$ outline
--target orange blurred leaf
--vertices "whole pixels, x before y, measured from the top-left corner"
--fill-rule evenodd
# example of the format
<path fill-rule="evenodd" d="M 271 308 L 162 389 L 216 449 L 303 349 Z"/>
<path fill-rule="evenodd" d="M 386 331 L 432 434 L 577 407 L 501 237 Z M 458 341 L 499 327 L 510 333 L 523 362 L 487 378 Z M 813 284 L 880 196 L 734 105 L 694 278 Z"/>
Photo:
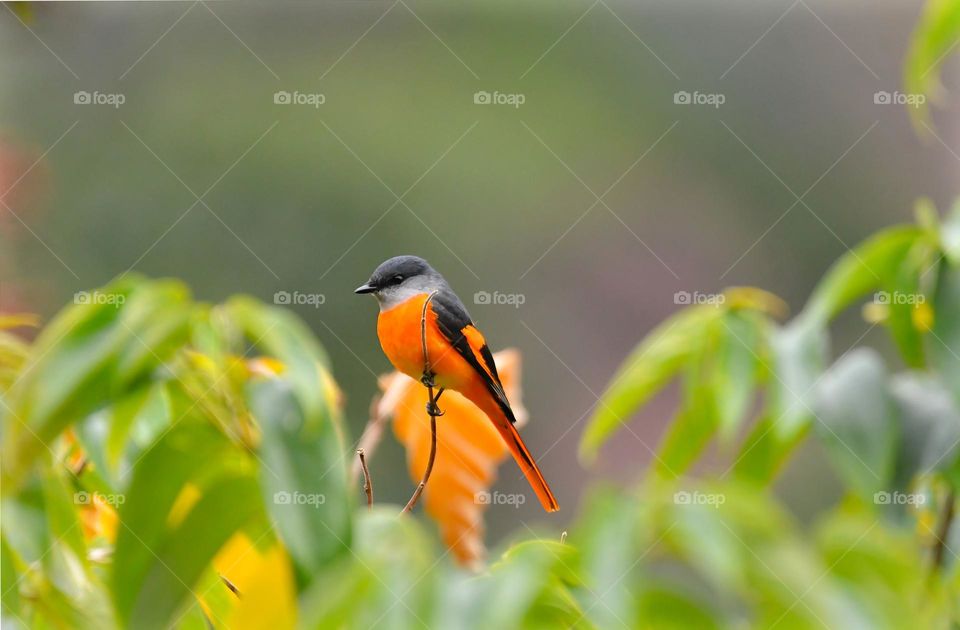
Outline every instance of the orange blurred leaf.
<path fill-rule="evenodd" d="M 83 494 L 87 502 L 81 505 L 79 511 L 80 520 L 83 530 L 84 538 L 88 541 L 103 539 L 111 543 L 115 542 L 117 529 L 118 517 L 116 509 L 109 503 L 108 498 L 98 492 Z"/>
<path fill-rule="evenodd" d="M 485 555 L 483 513 L 487 503 L 477 500 L 478 496 L 488 492 L 496 477 L 496 468 L 508 454 L 507 447 L 493 425 L 481 410 L 457 392 L 446 390 L 439 404 L 444 413 L 437 421 L 437 452 L 432 473 L 422 498 L 427 514 L 438 524 L 442 538 L 462 565 L 478 566 Z M 384 393 L 378 404 L 377 416 L 392 417 L 395 437 L 405 446 L 410 477 L 416 484 L 421 480 L 428 462 L 431 438 L 429 417 L 424 409 L 428 400 L 428 392 L 420 383 L 401 373 L 395 372 L 381 377 L 380 386 Z M 521 359 L 518 350 L 508 349 L 493 355 L 505 390 L 520 424 L 525 422 L 527 413 L 522 404 L 520 383 Z"/>

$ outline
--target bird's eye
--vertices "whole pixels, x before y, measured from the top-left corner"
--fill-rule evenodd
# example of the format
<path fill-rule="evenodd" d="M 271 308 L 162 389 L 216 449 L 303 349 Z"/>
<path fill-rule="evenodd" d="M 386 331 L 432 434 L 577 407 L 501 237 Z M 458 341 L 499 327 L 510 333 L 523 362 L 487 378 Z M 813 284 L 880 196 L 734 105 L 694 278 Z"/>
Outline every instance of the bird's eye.
<path fill-rule="evenodd" d="M 404 279 L 405 278 L 401 275 L 396 275 L 391 278 L 390 284 L 401 284 Z"/>

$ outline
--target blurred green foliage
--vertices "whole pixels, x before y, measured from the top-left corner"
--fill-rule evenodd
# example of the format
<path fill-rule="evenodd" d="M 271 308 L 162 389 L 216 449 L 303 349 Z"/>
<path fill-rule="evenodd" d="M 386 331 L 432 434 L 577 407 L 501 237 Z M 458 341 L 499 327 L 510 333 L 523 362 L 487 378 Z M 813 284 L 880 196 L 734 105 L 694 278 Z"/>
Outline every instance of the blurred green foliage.
<path fill-rule="evenodd" d="M 0 317 L 0 419 L 3 431 L 0 560 L 4 628 L 221 627 L 258 592 L 237 593 L 216 559 L 238 535 L 252 542 L 245 556 L 279 548 L 264 612 L 304 628 L 390 627 L 887 628 L 951 628 L 960 624 L 960 531 L 952 517 L 960 478 L 960 335 L 960 204 L 941 221 L 926 205 L 919 206 L 917 224 L 886 229 L 848 252 L 828 271 L 798 315 L 783 324 L 781 301 L 760 289 L 730 288 L 721 300 L 684 309 L 647 335 L 616 375 L 583 436 L 580 453 L 587 463 L 658 390 L 681 378 L 682 402 L 649 474 L 632 489 L 595 488 L 563 543 L 558 532 L 516 536 L 486 572 L 472 575 L 454 566 L 419 519 L 398 516 L 398 506 L 358 511 L 345 466 L 350 453 L 329 358 L 308 327 L 290 312 L 240 296 L 214 306 L 193 300 L 181 282 L 126 276 L 63 309 L 31 344 L 8 332 L 30 319 Z M 807 436 L 821 443 L 845 488 L 845 499 L 811 523 L 799 523 L 774 499 L 767 485 Z M 830 365 L 830 322 L 873 293 L 863 315 L 888 331 L 904 363 L 896 368 L 867 348 L 853 348 Z M 921 26 L 914 59 L 940 59 L 956 23 L 955 3 L 933 2 Z M 713 439 L 729 459 L 722 474 L 691 475 Z M 111 513 L 89 499 L 103 496 L 116 510 L 113 526 L 90 521 Z M 259 627 L 243 614 L 231 627 Z"/>
<path fill-rule="evenodd" d="M 960 202 L 941 225 L 920 212 L 921 225 L 890 227 L 855 247 L 834 264 L 814 290 L 804 309 L 792 320 L 780 326 L 763 308 L 772 299 L 753 290 L 752 299 L 743 297 L 744 289 L 730 289 L 713 303 L 694 306 L 681 311 L 649 334 L 624 364 L 587 427 L 580 450 L 589 462 L 597 450 L 634 412 L 677 375 L 684 376 L 683 404 L 664 440 L 656 465 L 660 475 L 680 476 L 717 434 L 728 452 L 731 438 L 745 423 L 755 395 L 763 401 L 758 420 L 734 454 L 729 468 L 750 481 L 770 481 L 810 428 L 815 426 L 841 478 L 867 498 L 893 484 L 895 471 L 903 481 L 938 471 L 952 482 L 960 481 L 960 441 L 944 439 L 959 431 L 953 414 L 944 414 L 924 428 L 910 423 L 932 400 L 950 396 L 960 402 L 960 358 L 952 348 L 960 347 L 960 276 L 950 240 L 960 224 Z M 908 371 L 891 376 L 880 355 L 866 349 L 850 349 L 827 370 L 829 321 L 868 295 L 873 300 L 864 307 L 864 315 L 875 325 L 884 325 L 899 348 Z M 926 381 L 927 397 L 896 397 L 898 385 L 932 373 L 937 377 Z M 918 452 L 933 438 L 944 448 L 935 462 Z"/>
<path fill-rule="evenodd" d="M 927 0 L 924 12 L 916 29 L 904 68 L 904 85 L 908 93 L 925 95 L 937 101 L 943 100 L 944 92 L 940 79 L 940 69 L 954 50 L 960 37 L 960 4 L 954 0 Z M 911 114 L 914 121 L 918 126 L 926 126 L 929 121 L 929 109 L 925 106 L 912 108 Z"/>
<path fill-rule="evenodd" d="M 588 459 L 653 392 L 678 375 L 685 381 L 682 407 L 666 436 L 652 473 L 634 491 L 596 490 L 563 543 L 557 535 L 516 541 L 480 576 L 453 566 L 418 520 L 389 507 L 358 511 L 347 478 L 338 398 L 325 353 L 304 325 L 287 311 L 242 296 L 213 307 L 193 301 L 179 283 L 128 277 L 67 308 L 29 346 L 4 332 L 3 420 L 3 618 L 12 627 L 191 627 L 208 622 L 219 628 L 246 594 L 232 595 L 225 574 L 211 572 L 218 553 L 235 535 L 246 532 L 259 546 L 282 545 L 285 571 L 295 577 L 296 599 L 275 599 L 302 628 L 365 627 L 384 622 L 400 627 L 785 627 L 901 628 L 911 623 L 944 628 L 959 621 L 960 564 L 948 554 L 958 528 L 942 525 L 954 506 L 960 475 L 960 358 L 941 352 L 959 318 L 953 257 L 945 239 L 960 219 L 960 209 L 939 223 L 890 228 L 854 249 L 831 268 L 803 311 L 785 325 L 774 321 L 783 304 L 767 292 L 743 288 L 728 290 L 722 300 L 683 310 L 644 340 L 612 385 L 583 439 Z M 927 356 L 930 363 L 893 375 L 877 353 L 853 349 L 825 370 L 828 320 L 871 293 L 896 286 L 924 286 L 907 319 L 917 334 L 898 333 L 891 314 L 902 302 L 878 292 L 865 311 L 902 340 L 904 357 Z M 845 501 L 803 528 L 762 488 L 812 426 L 849 491 Z M 751 416 L 758 389 L 765 403 L 728 472 L 699 481 L 685 474 L 714 436 L 728 452 Z M 118 497 L 116 539 L 88 534 L 82 520 L 87 496 Z M 281 498 L 297 495 L 323 498 L 312 503 Z M 917 250 L 929 268 L 911 265 Z M 86 462 L 75 465 L 77 444 Z"/>
<path fill-rule="evenodd" d="M 276 523 L 303 586 L 325 563 L 346 552 L 352 531 L 344 465 L 344 446 L 325 355 L 305 326 L 288 312 L 240 297 L 216 308 L 194 303 L 181 283 L 127 278 L 90 294 L 56 318 L 36 340 L 3 392 L 4 444 L 3 472 L 4 542 L 12 560 L 4 589 L 37 600 L 37 619 L 60 620 L 72 627 L 166 626 L 183 606 L 214 556 L 236 531 L 251 528 L 271 532 L 270 522 Z M 93 495 L 122 498 L 109 575 L 102 576 L 81 533 L 78 513 Z M 241 358 L 252 352 L 266 352 L 284 367 L 271 378 L 253 378 L 254 365 Z M 73 439 L 83 448 L 86 464 L 69 475 L 63 460 Z M 274 492 L 299 493 L 325 497 L 322 505 L 277 502 Z M 15 350 L 20 346 L 7 333 L 2 342 Z M 96 598 L 97 608 L 87 606 L 87 598 Z M 61 434 L 70 427 L 68 442 Z"/>

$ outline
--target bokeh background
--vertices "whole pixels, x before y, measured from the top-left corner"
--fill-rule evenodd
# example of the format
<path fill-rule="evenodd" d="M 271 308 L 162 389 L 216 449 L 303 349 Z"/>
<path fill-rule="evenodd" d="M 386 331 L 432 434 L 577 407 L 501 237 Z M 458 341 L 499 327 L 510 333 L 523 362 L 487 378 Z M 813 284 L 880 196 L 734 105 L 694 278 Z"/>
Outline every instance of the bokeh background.
<path fill-rule="evenodd" d="M 677 309 L 676 292 L 707 295 L 733 285 L 755 285 L 780 294 L 795 312 L 832 260 L 879 227 L 910 219 L 915 198 L 926 195 L 943 207 L 958 193 L 958 107 L 947 102 L 934 116 L 936 136 L 916 134 L 905 107 L 875 103 L 874 93 L 901 89 L 901 64 L 921 7 L 919 0 L 849 1 L 466 2 L 388 2 L 43 4 L 22 15 L 5 5 L 0 16 L 0 310 L 32 310 L 47 318 L 84 290 L 128 272 L 183 278 L 203 300 L 245 292 L 270 301 L 278 291 L 324 295 L 323 304 L 292 306 L 324 342 L 344 391 L 353 441 L 364 427 L 377 376 L 389 367 L 376 342 L 374 301 L 351 293 L 382 259 L 405 252 L 424 256 L 446 275 L 496 349 L 515 346 L 524 353 L 524 399 L 532 418 L 524 434 L 570 516 L 589 478 L 634 479 L 649 462 L 677 395 L 669 390 L 637 417 L 591 471 L 576 464 L 576 443 L 599 394 L 629 350 L 654 325 Z M 777 489 L 798 514 L 805 517 L 832 501 L 829 471 L 813 446 L 790 464 Z M 371 464 L 379 501 L 404 502 L 411 491 L 400 448 L 387 439 Z M 545 518 L 533 501 L 522 507 L 494 506 L 487 521 L 493 537 Z M 838 355 L 860 338 L 889 352 L 884 336 L 854 315 L 839 320 L 832 343 Z M 501 468 L 500 491 L 525 491 L 524 480 L 511 462 Z M 122 106 L 74 103 L 76 92 L 122 95 Z M 720 106 L 675 103 L 679 91 L 723 96 Z M 475 292 L 522 296 L 522 305 L 476 304 Z M 479 91 L 522 96 L 522 105 L 474 103 Z M 276 92 L 298 93 L 321 105 L 275 103 Z M 947 82 L 956 81 L 956 58 L 945 67 Z M 792 482 L 798 469 L 808 472 L 803 487 Z"/>

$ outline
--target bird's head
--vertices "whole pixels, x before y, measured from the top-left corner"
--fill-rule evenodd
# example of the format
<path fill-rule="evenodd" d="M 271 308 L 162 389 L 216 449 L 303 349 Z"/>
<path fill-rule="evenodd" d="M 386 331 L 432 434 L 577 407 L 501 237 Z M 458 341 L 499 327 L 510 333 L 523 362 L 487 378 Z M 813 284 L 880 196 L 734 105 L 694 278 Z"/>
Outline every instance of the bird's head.
<path fill-rule="evenodd" d="M 374 271 L 366 283 L 354 290 L 358 294 L 373 294 L 378 301 L 382 310 L 387 310 L 415 295 L 441 288 L 444 283 L 443 278 L 423 259 L 409 254 L 391 258 L 380 264 Z"/>

